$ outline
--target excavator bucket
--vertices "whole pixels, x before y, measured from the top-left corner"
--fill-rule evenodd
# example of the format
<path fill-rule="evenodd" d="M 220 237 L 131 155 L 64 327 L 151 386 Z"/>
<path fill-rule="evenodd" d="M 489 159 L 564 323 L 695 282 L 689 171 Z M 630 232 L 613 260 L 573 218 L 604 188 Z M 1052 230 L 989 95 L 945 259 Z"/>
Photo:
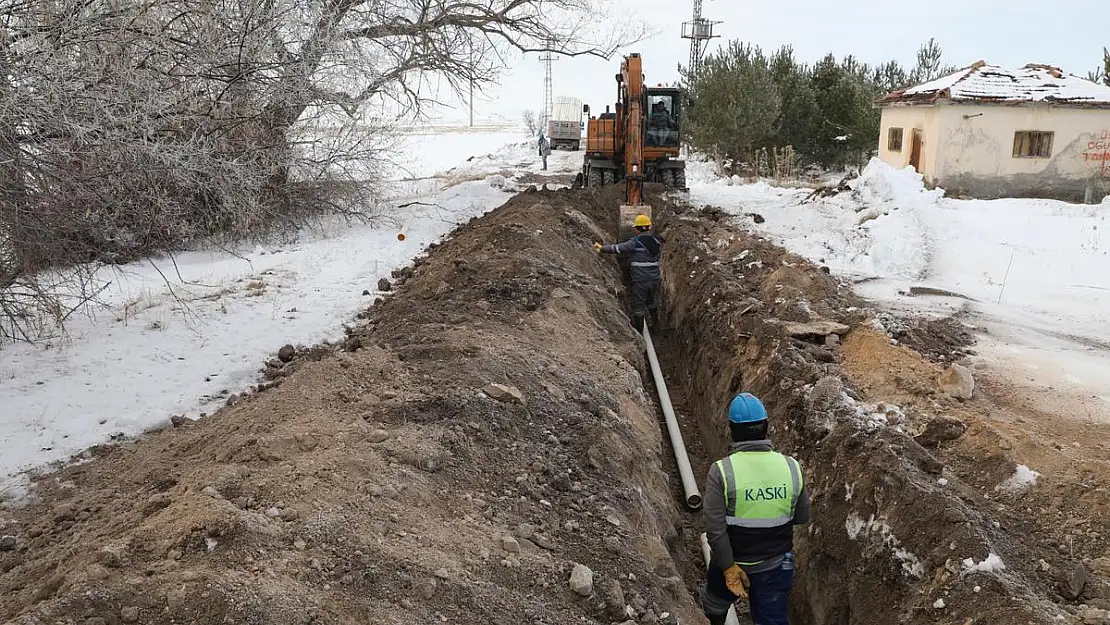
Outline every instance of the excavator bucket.
<path fill-rule="evenodd" d="M 636 205 L 621 205 L 619 209 L 619 214 L 618 233 L 620 242 L 626 240 L 638 234 L 633 227 L 633 222 L 636 216 L 643 214 L 653 219 L 652 210 L 651 206 L 644 204 Z"/>

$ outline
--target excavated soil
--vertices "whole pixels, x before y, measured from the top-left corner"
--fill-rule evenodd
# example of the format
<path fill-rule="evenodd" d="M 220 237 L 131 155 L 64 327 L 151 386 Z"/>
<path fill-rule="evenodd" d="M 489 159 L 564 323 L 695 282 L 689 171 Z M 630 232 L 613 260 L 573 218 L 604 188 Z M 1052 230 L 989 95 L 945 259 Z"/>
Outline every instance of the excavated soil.
<path fill-rule="evenodd" d="M 797 531 L 798 564 L 791 622 L 816 625 L 916 623 L 1017 624 L 1082 621 L 1068 612 L 1092 619 L 1088 608 L 1058 605 L 1057 580 L 1037 560 L 1051 540 L 1039 533 L 1068 511 L 1030 524 L 1044 509 L 1029 508 L 1006 515 L 991 488 L 1012 474 L 1014 465 L 974 451 L 975 433 L 959 439 L 969 446 L 959 459 L 913 438 L 933 419 L 949 415 L 960 403 L 938 391 L 939 362 L 958 360 L 971 342 L 957 319 L 933 324 L 903 323 L 897 339 L 875 329 L 875 316 L 884 316 L 817 267 L 738 228 L 721 212 L 668 205 L 657 220 L 668 239 L 663 290 L 669 306 L 661 352 L 672 388 L 682 388 L 679 410 L 687 438 L 701 441 L 694 468 L 702 483 L 709 464 L 724 453 L 727 437 L 723 415 L 732 396 L 743 389 L 758 394 L 768 405 L 775 444 L 800 459 L 813 496 L 813 521 Z M 914 403 L 904 394 L 888 394 L 868 384 L 867 372 L 930 402 Z M 785 322 L 836 322 L 845 326 L 816 332 L 788 332 Z M 965 570 L 965 558 L 977 565 L 994 553 L 1007 567 L 993 572 Z M 886 359 L 891 351 L 903 355 L 904 363 Z M 1066 564 L 1047 558 L 1054 572 Z M 903 346 L 916 343 L 921 352 Z M 698 531 L 696 521 L 686 532 Z"/>
<path fill-rule="evenodd" d="M 267 383 L 214 415 L 133 441 L 94 449 L 90 459 L 37 479 L 34 503 L 1 512 L 0 561 L 0 621 L 15 623 L 458 623 L 462 624 L 703 623 L 694 598 L 702 579 L 699 514 L 679 509 L 680 488 L 639 339 L 629 328 L 618 264 L 590 250 L 592 240 L 611 240 L 622 188 L 526 193 L 464 227 L 400 275 L 395 291 L 364 313 L 342 345 L 322 345 L 267 364 Z M 813 522 L 799 529 L 792 623 L 810 625 L 1103 623 L 1110 563 L 1105 535 L 1107 466 L 1091 452 L 1105 450 L 1105 425 L 1037 413 L 1028 397 L 977 370 L 974 398 L 958 402 L 939 389 L 942 368 L 969 353 L 971 339 L 958 319 L 906 323 L 873 309 L 821 269 L 741 230 L 723 213 L 675 204 L 647 185 L 659 230 L 666 239 L 663 316 L 656 340 L 699 485 L 726 445 L 724 410 L 736 391 L 761 395 L 769 409 L 775 443 L 801 460 L 813 498 Z M 1023 461 L 1046 474 L 1029 490 L 996 490 Z M 576 562 L 593 569 L 592 595 L 584 598 L 567 585 Z M 991 554 L 1002 558 L 1004 570 L 966 570 Z M 790 328 L 788 323 L 835 322 L 822 328 Z"/>
<path fill-rule="evenodd" d="M 591 250 L 621 190 L 601 194 L 523 193 L 484 218 L 463 227 L 415 268 L 396 291 L 368 312 L 340 349 L 319 348 L 280 368 L 270 389 L 243 397 L 215 415 L 127 443 L 98 449 L 94 458 L 37 480 L 37 503 L 0 513 L 2 533 L 16 537 L 11 550 L 0 551 L 0 623 L 124 623 L 450 623 L 486 625 L 610 623 L 634 618 L 646 623 L 698 622 L 699 612 L 679 580 L 665 542 L 678 536 L 655 407 L 642 390 L 642 352 L 615 296 L 622 291 L 617 265 Z M 579 596 L 567 585 L 575 562 L 593 569 L 593 596 Z"/>

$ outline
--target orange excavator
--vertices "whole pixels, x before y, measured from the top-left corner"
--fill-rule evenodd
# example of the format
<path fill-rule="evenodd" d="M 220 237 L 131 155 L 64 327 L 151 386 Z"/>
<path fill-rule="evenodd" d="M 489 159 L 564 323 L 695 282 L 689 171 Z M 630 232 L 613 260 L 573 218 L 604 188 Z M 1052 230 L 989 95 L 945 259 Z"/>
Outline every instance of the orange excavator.
<path fill-rule="evenodd" d="M 644 214 L 651 218 L 651 207 L 642 203 L 642 186 L 644 182 L 658 182 L 675 189 L 686 190 L 685 162 L 678 157 L 681 143 L 680 121 L 681 91 L 674 87 L 646 87 L 642 67 L 642 58 L 638 52 L 625 57 L 616 78 L 618 88 L 615 112 L 610 112 L 608 104 L 603 114 L 589 117 L 587 128 L 587 144 L 582 171 L 577 175 L 576 186 L 601 187 L 624 181 L 626 188 L 626 203 L 620 207 L 620 228 L 623 236 L 637 214 Z M 587 103 L 582 110 L 588 114 L 591 110 Z"/>

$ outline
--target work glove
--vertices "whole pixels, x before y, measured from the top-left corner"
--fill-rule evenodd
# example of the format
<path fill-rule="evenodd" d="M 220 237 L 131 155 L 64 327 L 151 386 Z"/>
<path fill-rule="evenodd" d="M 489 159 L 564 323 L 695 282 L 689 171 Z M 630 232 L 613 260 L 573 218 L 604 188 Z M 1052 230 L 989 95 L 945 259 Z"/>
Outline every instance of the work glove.
<path fill-rule="evenodd" d="M 733 594 L 744 600 L 748 600 L 749 595 L 748 588 L 750 584 L 748 576 L 741 566 L 734 564 L 724 572 L 726 585 Z"/>
<path fill-rule="evenodd" d="M 603 244 L 599 242 L 595 242 L 593 246 L 594 250 L 599 253 L 601 253 L 603 248 Z"/>

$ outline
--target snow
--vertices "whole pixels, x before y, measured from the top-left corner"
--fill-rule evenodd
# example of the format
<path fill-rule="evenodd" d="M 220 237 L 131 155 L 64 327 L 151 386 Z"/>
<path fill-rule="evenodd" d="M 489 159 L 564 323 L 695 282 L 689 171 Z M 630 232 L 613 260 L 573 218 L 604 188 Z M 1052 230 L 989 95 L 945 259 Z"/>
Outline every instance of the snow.
<path fill-rule="evenodd" d="M 987 572 L 985 573 L 999 572 L 1006 569 L 1006 566 L 1000 557 L 992 552 L 983 561 L 976 563 L 973 558 L 967 558 L 962 561 L 965 574 L 976 572 Z"/>
<path fill-rule="evenodd" d="M 1031 469 L 1027 466 L 1023 464 L 1018 464 L 1013 475 L 1005 481 L 996 487 L 996 490 L 1012 492 L 1019 492 L 1034 484 L 1041 474 Z"/>
<path fill-rule="evenodd" d="M 481 128 L 458 127 L 415 129 L 402 138 L 401 170 L 396 172 L 387 213 L 372 224 L 329 223 L 289 241 L 233 251 L 193 251 L 103 271 L 99 277 L 112 283 L 104 295 L 104 305 L 70 319 L 68 339 L 41 346 L 3 345 L 0 376 L 0 500 L 21 498 L 28 480 L 24 471 L 57 461 L 119 435 L 132 436 L 167 423 L 170 416 L 180 414 L 193 418 L 222 406 L 228 395 L 242 392 L 258 381 L 259 368 L 284 343 L 311 345 L 322 340 L 342 338 L 344 325 L 378 296 L 377 283 L 463 222 L 501 205 L 517 187 L 514 179 L 523 173 L 553 174 L 577 168 L 582 153 L 556 152 L 549 158 L 550 171 L 541 173 L 530 139 L 519 127 L 488 124 Z"/>
<path fill-rule="evenodd" d="M 893 557 L 901 563 L 903 573 L 909 576 L 919 578 L 923 577 L 925 570 L 918 557 L 903 547 L 900 540 L 893 534 L 893 529 L 885 519 L 876 517 L 872 513 L 866 521 L 855 512 L 851 512 L 846 519 L 845 528 L 849 538 L 854 541 L 862 538 L 869 538 L 874 542 L 887 548 Z"/>
<path fill-rule="evenodd" d="M 987 369 L 1027 388 L 1032 405 L 1077 417 L 1106 420 L 1110 399 L 1109 341 L 1104 330 L 1110 322 L 1110 235 L 1104 235 L 1110 225 L 1110 204 L 1080 205 L 1041 199 L 958 200 L 944 197 L 942 189 L 928 190 L 911 167 L 899 171 L 874 158 L 851 184 L 853 191 L 804 203 L 810 189 L 777 188 L 763 182 L 744 184 L 715 177 L 709 163 L 690 163 L 691 199 L 697 204 L 716 205 L 746 221 L 748 225 L 796 253 L 828 267 L 833 274 L 856 282 L 855 291 L 894 312 L 939 317 L 959 312 L 970 326 L 983 332 L 970 363 L 977 370 Z M 907 296 L 914 286 L 948 290 L 963 297 Z M 746 215 L 757 212 L 764 220 L 759 225 Z"/>
<path fill-rule="evenodd" d="M 1009 69 L 981 62 L 954 73 L 890 95 L 883 101 L 894 102 L 905 99 L 916 100 L 924 96 L 931 96 L 930 100 L 947 99 L 958 101 L 1043 102 L 1062 102 L 1082 104 L 1110 104 L 1110 87 L 1093 82 L 1075 75 L 1063 73 L 1060 69 L 1045 65 L 1030 64 L 1020 69 Z"/>

